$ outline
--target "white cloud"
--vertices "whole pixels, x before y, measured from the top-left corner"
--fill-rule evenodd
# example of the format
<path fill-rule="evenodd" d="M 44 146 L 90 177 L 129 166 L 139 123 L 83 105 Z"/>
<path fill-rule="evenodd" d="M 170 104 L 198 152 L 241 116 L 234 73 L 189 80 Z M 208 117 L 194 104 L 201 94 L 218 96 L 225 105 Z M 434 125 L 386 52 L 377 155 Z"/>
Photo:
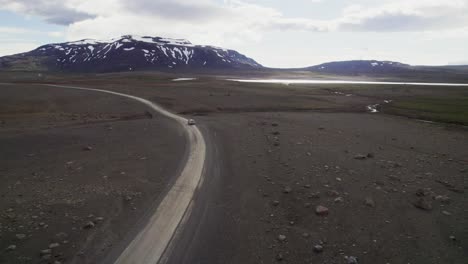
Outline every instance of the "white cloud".
<path fill-rule="evenodd" d="M 266 37 L 276 33 L 276 39 L 269 41 L 278 41 L 283 46 L 297 45 L 304 48 L 306 44 L 303 39 L 318 32 L 328 32 L 317 37 L 339 34 L 346 37 L 349 32 L 363 36 L 371 36 L 375 31 L 397 36 L 408 33 L 429 39 L 441 36 L 451 36 L 455 39 L 461 36 L 468 36 L 468 0 L 388 0 L 374 1 L 356 0 L 354 5 L 341 5 L 334 16 L 327 14 L 328 19 L 294 16 L 289 13 L 285 15 L 281 9 L 258 4 L 251 0 L 134 0 L 130 1 L 122 0 L 0 0 L 0 10 L 4 9 L 27 15 L 39 16 L 49 23 L 66 25 L 65 32 L 47 32 L 50 37 L 63 37 L 68 40 L 87 38 L 111 38 L 126 34 L 132 34 L 186 38 L 197 44 L 206 44 L 250 51 L 254 45 L 272 45 L 264 41 Z M 292 32 L 300 38 L 293 41 L 286 41 L 284 36 Z M 326 4 L 324 0 L 302 0 L 311 3 L 317 3 L 317 8 Z M 356 55 L 361 48 L 357 45 L 367 46 L 358 42 L 352 52 Z M 374 51 L 371 56 L 385 56 L 392 53 L 381 53 Z M 331 40 L 340 42 L 344 45 L 344 37 Z M 0 31 L 14 30 L 0 27 Z M 264 57 L 268 59 L 270 53 L 265 53 Z M 296 57 L 304 56 L 298 51 Z M 375 40 L 374 45 L 383 45 Z M 301 8 L 300 0 L 296 7 Z M 256 56 L 255 52 L 246 55 Z M 316 54 L 317 58 L 326 55 Z M 256 47 L 259 51 L 264 47 Z M 289 48 L 281 48 L 283 52 Z M 306 57 L 301 60 L 311 60 Z M 348 3 L 353 1 L 342 1 Z"/>
<path fill-rule="evenodd" d="M 348 6 L 344 11 L 342 17 L 334 21 L 337 30 L 352 31 L 373 31 L 380 32 L 384 31 L 393 32 L 411 31 L 442 30 L 464 27 L 468 24 L 468 18 L 466 15 L 468 12 L 468 1 L 464 0 L 453 0 L 449 1 L 433 0 L 407 0 L 405 1 L 395 1 L 375 7 L 367 8 L 357 5 Z"/>
<path fill-rule="evenodd" d="M 100 28 L 105 27 L 113 31 L 125 24 L 124 28 L 131 27 L 132 31 L 137 27 L 140 32 L 143 25 L 148 33 L 165 31 L 165 29 L 174 26 L 179 29 L 183 25 L 186 29 L 181 32 L 195 31 L 215 35 L 213 31 L 222 29 L 227 35 L 244 30 L 255 31 L 260 35 L 262 30 L 278 30 L 327 31 L 385 31 L 394 32 L 405 31 L 440 30 L 459 27 L 467 24 L 468 0 L 408 0 L 382 1 L 379 5 L 371 7 L 365 7 L 357 5 L 348 5 L 343 11 L 342 15 L 330 20 L 321 20 L 297 17 L 285 17 L 280 10 L 238 0 L 226 0 L 222 3 L 211 0 L 184 1 L 180 0 L 135 0 L 131 1 L 117 0 L 94 1 L 90 0 L 47 0 L 34 1 L 30 0 L 0 0 L 1 8 L 31 15 L 37 15 L 52 23 L 71 25 L 71 36 L 77 32 L 81 32 L 91 23 L 95 24 Z M 312 2 L 321 2 L 321 0 L 308 0 Z M 151 24 L 140 24 L 143 20 Z M 240 34 L 234 34 L 234 39 Z"/>

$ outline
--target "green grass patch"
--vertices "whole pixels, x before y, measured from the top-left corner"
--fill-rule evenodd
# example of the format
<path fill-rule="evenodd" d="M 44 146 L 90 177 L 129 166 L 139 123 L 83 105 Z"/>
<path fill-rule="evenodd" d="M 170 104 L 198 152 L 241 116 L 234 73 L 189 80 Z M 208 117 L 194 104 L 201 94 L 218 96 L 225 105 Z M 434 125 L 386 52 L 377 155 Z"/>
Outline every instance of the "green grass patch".
<path fill-rule="evenodd" d="M 400 99 L 384 107 L 383 111 L 391 114 L 395 114 L 433 121 L 468 125 L 468 96 L 462 96 L 457 98 L 420 98 Z"/>

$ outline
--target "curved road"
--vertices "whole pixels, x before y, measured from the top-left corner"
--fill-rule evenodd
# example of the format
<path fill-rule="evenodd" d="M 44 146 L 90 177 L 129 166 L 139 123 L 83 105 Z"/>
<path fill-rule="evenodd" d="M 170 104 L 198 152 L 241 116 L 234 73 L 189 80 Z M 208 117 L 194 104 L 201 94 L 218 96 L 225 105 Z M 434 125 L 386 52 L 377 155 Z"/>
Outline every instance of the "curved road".
<path fill-rule="evenodd" d="M 189 206 L 192 200 L 193 195 L 199 184 L 202 178 L 206 155 L 206 144 L 202 134 L 196 126 L 187 126 L 187 119 L 172 113 L 153 103 L 148 100 L 138 97 L 121 93 L 105 90 L 72 86 L 56 85 L 45 85 L 54 87 L 99 92 L 125 97 L 142 103 L 163 115 L 177 122 L 184 128 L 188 138 L 189 145 L 187 162 L 173 185 L 161 202 L 155 212 L 144 227 L 125 249 L 117 259 L 114 264 L 145 263 L 158 263 L 163 255 L 182 219 L 190 214 Z"/>

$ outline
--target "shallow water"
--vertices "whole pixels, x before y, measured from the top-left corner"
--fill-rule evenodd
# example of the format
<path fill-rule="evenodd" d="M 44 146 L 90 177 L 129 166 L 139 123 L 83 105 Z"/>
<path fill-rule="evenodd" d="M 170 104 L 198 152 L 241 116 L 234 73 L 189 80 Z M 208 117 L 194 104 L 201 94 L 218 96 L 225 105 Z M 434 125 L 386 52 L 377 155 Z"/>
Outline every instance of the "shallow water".
<path fill-rule="evenodd" d="M 179 81 L 188 81 L 197 80 L 197 78 L 175 78 L 177 79 L 175 79 L 171 80 L 176 82 Z"/>
<path fill-rule="evenodd" d="M 250 83 L 271 83 L 294 84 L 366 84 L 389 85 L 402 85 L 425 86 L 468 86 L 468 83 L 464 84 L 465 83 L 436 83 L 414 82 L 390 82 L 368 81 L 360 81 L 338 80 L 325 80 L 303 79 L 229 79 L 229 81 L 245 82 Z"/>

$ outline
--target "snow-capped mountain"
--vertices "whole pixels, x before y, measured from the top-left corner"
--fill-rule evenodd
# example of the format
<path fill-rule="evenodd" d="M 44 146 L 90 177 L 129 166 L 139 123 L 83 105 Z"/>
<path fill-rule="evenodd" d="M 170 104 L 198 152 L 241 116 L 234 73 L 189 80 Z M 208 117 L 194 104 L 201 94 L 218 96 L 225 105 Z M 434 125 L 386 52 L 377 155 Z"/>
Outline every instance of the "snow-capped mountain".
<path fill-rule="evenodd" d="M 330 62 L 314 66 L 307 68 L 309 70 L 318 72 L 338 74 L 344 74 L 348 75 L 351 74 L 386 73 L 390 73 L 401 72 L 410 70 L 410 65 L 405 64 L 397 62 L 389 61 L 365 60 L 356 60 L 352 61 L 346 61 Z"/>
<path fill-rule="evenodd" d="M 45 45 L 29 52 L 0 58 L 0 68 L 11 66 L 19 61 L 33 61 L 50 70 L 57 70 L 79 72 L 104 72 L 155 69 L 207 69 L 240 68 L 261 68 L 262 66 L 255 61 L 235 51 L 211 46 L 194 45 L 186 40 L 144 36 L 127 35 L 117 39 L 105 40 L 98 40 L 86 39 L 78 41 Z"/>

